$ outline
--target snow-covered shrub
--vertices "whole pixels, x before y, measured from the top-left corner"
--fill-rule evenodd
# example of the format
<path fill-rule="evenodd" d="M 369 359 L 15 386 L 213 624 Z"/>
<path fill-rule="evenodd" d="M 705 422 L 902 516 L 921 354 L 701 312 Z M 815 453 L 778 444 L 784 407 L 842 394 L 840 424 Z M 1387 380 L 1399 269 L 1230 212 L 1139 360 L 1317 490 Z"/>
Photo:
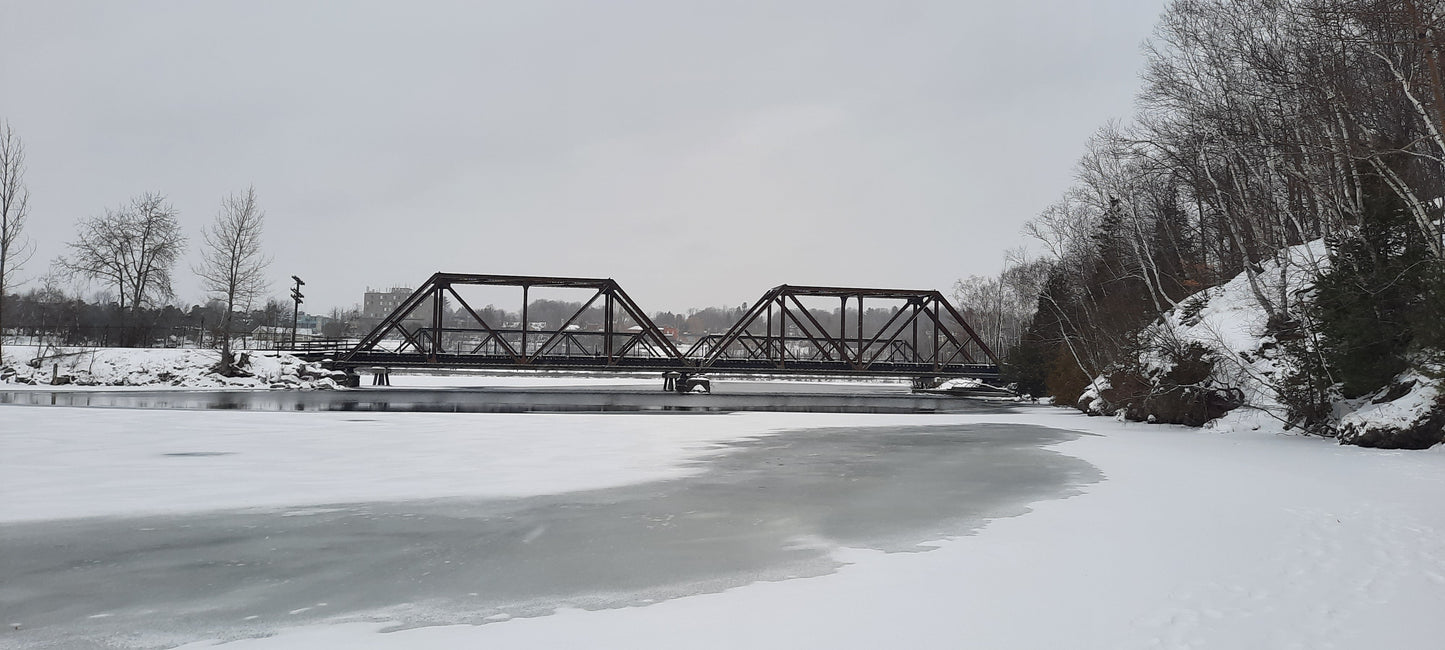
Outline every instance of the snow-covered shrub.
<path fill-rule="evenodd" d="M 1080 404 L 1086 412 L 1117 415 L 1127 420 L 1200 426 L 1243 404 L 1243 393 L 1236 387 L 1216 384 L 1213 379 L 1217 358 L 1216 351 L 1197 341 L 1180 340 L 1169 327 L 1153 326 L 1141 338 L 1151 339 L 1141 350 L 1138 362 L 1117 369 L 1106 376 L 1097 392 L 1090 390 L 1087 404 Z"/>

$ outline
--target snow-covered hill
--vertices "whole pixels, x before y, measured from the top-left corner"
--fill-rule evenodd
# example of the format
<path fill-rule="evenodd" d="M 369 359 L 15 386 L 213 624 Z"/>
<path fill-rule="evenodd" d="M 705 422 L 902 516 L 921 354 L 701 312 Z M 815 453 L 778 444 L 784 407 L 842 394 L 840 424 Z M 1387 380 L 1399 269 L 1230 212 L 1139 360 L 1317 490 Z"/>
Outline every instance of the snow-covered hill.
<path fill-rule="evenodd" d="M 1227 403 L 1217 406 L 1203 426 L 1219 431 L 1252 430 L 1286 431 L 1292 428 L 1281 395 L 1284 378 L 1294 369 L 1292 359 L 1285 352 L 1278 326 L 1272 334 L 1268 314 L 1257 293 L 1297 314 L 1301 302 L 1309 300 L 1313 282 L 1329 265 L 1327 250 L 1320 240 L 1282 250 L 1281 259 L 1261 263 L 1252 286 L 1246 273 L 1190 297 L 1140 334 L 1143 349 L 1135 366 L 1100 378 L 1080 399 L 1080 408 L 1087 412 L 1150 421 L 1182 421 L 1172 413 L 1163 413 L 1183 401 L 1216 399 Z M 1342 442 L 1367 446 L 1427 447 L 1440 442 L 1445 416 L 1445 394 L 1439 374 L 1413 368 L 1379 391 L 1360 399 L 1336 401 L 1328 427 L 1320 432 L 1340 437 Z M 1206 375 L 1184 387 L 1170 384 L 1170 379 L 1198 356 L 1205 360 Z M 1137 395 L 1141 384 L 1152 392 L 1144 398 Z M 1301 328 L 1294 336 L 1309 336 Z M 1120 390 L 1130 383 L 1133 390 Z"/>

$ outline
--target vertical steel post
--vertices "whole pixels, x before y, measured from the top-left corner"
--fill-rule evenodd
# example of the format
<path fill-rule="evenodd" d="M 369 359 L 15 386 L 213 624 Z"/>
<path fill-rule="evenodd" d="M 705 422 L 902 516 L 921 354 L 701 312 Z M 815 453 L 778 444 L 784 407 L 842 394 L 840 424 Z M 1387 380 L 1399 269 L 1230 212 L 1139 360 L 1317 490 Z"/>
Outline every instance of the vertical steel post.
<path fill-rule="evenodd" d="M 769 301 L 766 314 L 766 325 L 765 342 L 766 358 L 771 360 L 773 345 L 772 334 L 773 336 L 773 303 Z"/>
<path fill-rule="evenodd" d="M 605 297 L 604 318 L 604 354 L 607 365 L 612 365 L 613 339 L 613 315 L 614 309 L 613 304 L 614 300 L 612 290 L 609 286 Z"/>
<path fill-rule="evenodd" d="M 864 337 L 863 328 L 864 310 L 863 297 L 860 293 L 858 297 L 858 326 L 857 330 L 858 342 L 857 361 L 860 365 L 864 358 Z"/>
<path fill-rule="evenodd" d="M 940 331 L 941 319 L 937 307 L 936 301 L 932 301 L 935 302 L 932 321 L 933 323 L 933 366 L 937 369 L 941 364 L 941 354 Z"/>
<path fill-rule="evenodd" d="M 779 358 L 779 368 L 786 368 L 786 355 L 787 351 L 786 342 L 786 332 L 787 328 L 786 311 L 786 306 L 781 297 L 776 298 L 776 304 L 780 312 L 778 332 L 779 336 L 778 344 Z"/>
<path fill-rule="evenodd" d="M 433 361 L 435 361 L 437 355 L 443 352 L 442 343 L 442 294 L 443 288 L 439 285 L 435 290 L 433 298 L 433 352 L 432 350 Z"/>
<path fill-rule="evenodd" d="M 919 305 L 917 299 L 911 299 L 910 304 L 913 310 L 913 314 L 911 318 L 912 330 L 912 362 L 917 363 L 920 361 L 920 353 L 918 347 L 919 343 L 918 332 L 919 323 L 918 319 L 919 315 Z"/>
<path fill-rule="evenodd" d="M 528 305 L 529 285 L 524 283 L 522 287 L 521 333 L 521 354 L 524 360 L 530 359 L 527 342 L 528 317 L 529 319 Z"/>

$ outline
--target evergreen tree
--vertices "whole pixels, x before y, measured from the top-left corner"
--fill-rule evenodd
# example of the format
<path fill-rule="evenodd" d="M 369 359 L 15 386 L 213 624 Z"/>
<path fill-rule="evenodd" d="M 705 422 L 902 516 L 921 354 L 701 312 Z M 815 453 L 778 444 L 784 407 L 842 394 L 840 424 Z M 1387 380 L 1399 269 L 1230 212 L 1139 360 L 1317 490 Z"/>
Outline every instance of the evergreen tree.
<path fill-rule="evenodd" d="M 1344 397 L 1357 397 L 1381 388 L 1408 366 L 1410 353 L 1422 348 L 1440 349 L 1441 268 L 1418 234 L 1415 223 L 1397 194 L 1386 188 L 1378 178 L 1370 178 L 1367 185 L 1359 226 L 1332 246 L 1331 267 L 1316 284 L 1315 317 L 1322 333 L 1321 352 L 1342 385 Z"/>

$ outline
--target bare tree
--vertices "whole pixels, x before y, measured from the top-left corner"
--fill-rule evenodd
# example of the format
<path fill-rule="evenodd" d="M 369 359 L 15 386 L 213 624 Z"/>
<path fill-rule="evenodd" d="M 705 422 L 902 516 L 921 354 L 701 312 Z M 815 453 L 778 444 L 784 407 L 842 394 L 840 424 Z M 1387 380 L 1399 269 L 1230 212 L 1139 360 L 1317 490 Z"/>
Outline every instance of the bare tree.
<path fill-rule="evenodd" d="M 273 328 L 273 331 L 278 330 L 282 327 L 284 320 L 284 316 L 288 306 L 287 302 L 275 297 L 268 299 L 262 308 L 262 321 L 264 325 Z"/>
<path fill-rule="evenodd" d="M 217 369 L 224 375 L 235 372 L 230 333 L 234 311 L 238 309 L 249 311 L 254 301 L 264 293 L 268 285 L 265 273 L 271 261 L 262 251 L 261 239 L 264 223 L 264 213 L 257 204 L 253 186 L 248 188 L 244 194 L 227 196 L 222 201 L 214 222 L 203 231 L 202 263 L 194 270 L 203 282 L 203 288 L 224 304 L 221 325 L 221 359 Z"/>
<path fill-rule="evenodd" d="M 24 184 L 25 158 L 23 145 L 15 135 L 9 123 L 5 122 L 0 128 L 0 362 L 3 362 L 4 305 L 6 292 L 19 284 L 15 271 L 27 261 L 34 248 L 21 238 L 28 210 L 28 190 Z"/>
<path fill-rule="evenodd" d="M 1322 274 L 1320 246 L 1299 246 L 1319 239 L 1334 247 L 1360 235 L 1374 211 L 1398 202 L 1403 220 L 1389 227 L 1402 246 L 1419 249 L 1437 274 L 1445 261 L 1445 31 L 1445 0 L 1170 0 L 1146 52 L 1148 59 L 1135 120 L 1101 129 L 1080 161 L 1076 184 L 1025 229 L 1045 246 L 1052 263 L 1028 340 L 1038 348 L 1025 350 L 1048 367 L 1056 397 L 1067 399 L 1092 374 L 1132 364 L 1142 345 L 1170 347 L 1138 333 L 1166 309 L 1185 306 L 1184 297 L 1241 275 L 1273 328 L 1319 340 L 1306 298 L 1291 292 L 1290 273 Z M 981 290 L 996 286 L 964 286 L 1000 325 L 1003 301 Z M 1335 382 L 1318 351 L 1305 350 L 1307 368 L 1319 357 L 1327 385 Z M 1075 360 L 1083 377 L 1071 378 L 1067 358 Z"/>
<path fill-rule="evenodd" d="M 61 269 L 88 279 L 102 281 L 115 288 L 122 313 L 128 308 L 134 318 L 143 307 L 165 300 L 173 295 L 171 273 L 184 248 L 185 240 L 177 220 L 177 212 L 160 194 L 148 193 L 115 210 L 107 209 L 105 216 L 83 219 L 78 224 L 79 232 L 77 240 L 67 244 L 73 254 L 59 258 L 57 262 Z M 132 317 L 132 326 L 140 324 Z"/>
<path fill-rule="evenodd" d="M 357 306 L 350 309 L 343 309 L 339 307 L 333 307 L 326 319 L 321 325 L 322 335 L 327 338 L 341 338 L 347 335 L 349 331 L 353 329 L 355 321 L 359 318 L 361 309 Z M 492 318 L 485 310 L 481 312 L 484 318 Z M 503 320 L 499 318 L 494 320 Z"/>

